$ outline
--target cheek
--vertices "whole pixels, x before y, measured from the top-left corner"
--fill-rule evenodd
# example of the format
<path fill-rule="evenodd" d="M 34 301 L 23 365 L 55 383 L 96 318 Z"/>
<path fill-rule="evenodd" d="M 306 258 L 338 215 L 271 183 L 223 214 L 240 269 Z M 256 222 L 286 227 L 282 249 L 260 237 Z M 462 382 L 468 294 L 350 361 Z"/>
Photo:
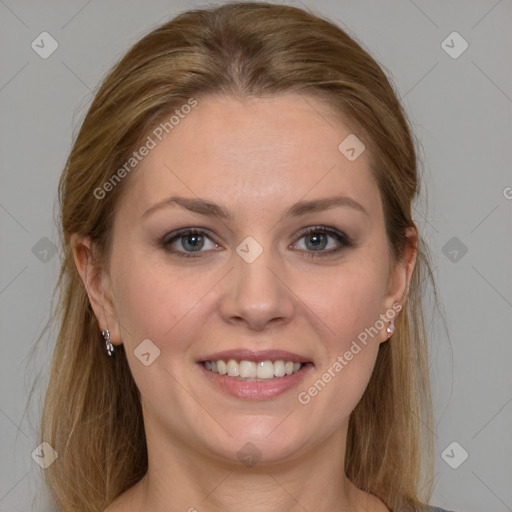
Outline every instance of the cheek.
<path fill-rule="evenodd" d="M 386 283 L 385 264 L 371 264 L 361 258 L 356 264 L 342 268 L 331 276 L 328 290 L 322 298 L 320 294 L 310 297 L 310 302 L 316 302 L 314 310 L 326 325 L 324 341 L 325 352 L 318 365 L 318 373 L 307 384 L 308 388 L 302 388 L 306 395 L 302 395 L 303 403 L 311 399 L 320 410 L 338 411 L 329 421 L 335 422 L 341 417 L 347 417 L 358 403 L 366 388 L 373 369 L 380 345 L 382 329 L 384 325 L 380 316 L 382 312 L 382 300 Z"/>
<path fill-rule="evenodd" d="M 175 270 L 161 262 L 152 262 L 146 258 L 139 258 L 134 255 L 123 260 L 115 277 L 116 285 L 116 309 L 121 328 L 124 335 L 123 342 L 131 345 L 139 343 L 145 338 L 154 339 L 156 344 L 160 344 L 166 333 L 170 333 L 177 324 L 184 318 L 201 296 L 202 287 L 199 280 L 186 279 Z"/>
<path fill-rule="evenodd" d="M 336 349 L 343 350 L 351 340 L 366 329 L 374 325 L 379 318 L 381 311 L 386 281 L 386 276 L 382 270 L 384 265 L 376 265 L 372 266 L 361 260 L 359 263 L 341 268 L 330 276 L 323 293 L 310 293 L 307 300 L 318 315 L 325 321 L 332 343 Z"/>
<path fill-rule="evenodd" d="M 198 266 L 191 265 L 187 267 L 171 263 L 166 255 L 155 250 L 150 253 L 144 250 L 130 252 L 124 256 L 118 258 L 113 277 L 115 283 L 116 301 L 116 310 L 121 329 L 123 343 L 127 351 L 128 357 L 134 360 L 133 352 L 143 340 L 150 339 L 161 351 L 160 363 L 170 370 L 176 369 L 177 361 L 183 359 L 195 340 L 203 338 L 200 331 L 216 311 L 216 289 L 227 270 L 214 271 Z"/>
<path fill-rule="evenodd" d="M 176 361 L 180 360 L 187 348 L 193 327 L 190 323 L 191 314 L 193 317 L 194 307 L 205 293 L 200 280 L 185 278 L 170 267 L 142 255 L 132 254 L 120 260 L 114 275 L 116 298 L 116 311 L 120 327 L 122 340 L 132 374 L 141 393 L 151 402 L 152 398 L 161 396 L 164 389 L 173 383 L 171 376 L 175 374 Z M 150 353 L 150 364 L 146 366 L 140 354 Z"/>

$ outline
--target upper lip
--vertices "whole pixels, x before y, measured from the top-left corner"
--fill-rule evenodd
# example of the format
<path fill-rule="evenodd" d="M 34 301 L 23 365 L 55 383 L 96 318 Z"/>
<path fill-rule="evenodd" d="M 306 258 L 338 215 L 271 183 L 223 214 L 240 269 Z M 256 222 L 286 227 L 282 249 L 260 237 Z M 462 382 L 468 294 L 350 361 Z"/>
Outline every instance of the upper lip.
<path fill-rule="evenodd" d="M 299 354 L 287 351 L 275 349 L 265 350 L 237 349 L 234 349 L 213 353 L 199 359 L 198 362 L 224 360 L 225 361 L 232 359 L 238 361 L 244 360 L 257 362 L 269 360 L 273 361 L 277 360 L 290 361 L 300 363 L 311 362 L 308 358 Z"/>

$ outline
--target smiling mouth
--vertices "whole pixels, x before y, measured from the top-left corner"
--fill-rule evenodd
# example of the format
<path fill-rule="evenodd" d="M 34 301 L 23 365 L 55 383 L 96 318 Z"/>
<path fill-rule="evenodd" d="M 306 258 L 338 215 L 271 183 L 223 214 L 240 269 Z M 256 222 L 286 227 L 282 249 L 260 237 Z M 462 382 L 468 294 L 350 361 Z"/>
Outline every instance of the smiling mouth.
<path fill-rule="evenodd" d="M 228 360 L 219 359 L 215 361 L 202 361 L 201 364 L 209 371 L 230 377 L 236 380 L 245 381 L 264 381 L 280 379 L 284 377 L 298 373 L 312 363 L 303 363 L 290 361 L 286 361 L 282 359 L 257 361 L 228 359 Z"/>

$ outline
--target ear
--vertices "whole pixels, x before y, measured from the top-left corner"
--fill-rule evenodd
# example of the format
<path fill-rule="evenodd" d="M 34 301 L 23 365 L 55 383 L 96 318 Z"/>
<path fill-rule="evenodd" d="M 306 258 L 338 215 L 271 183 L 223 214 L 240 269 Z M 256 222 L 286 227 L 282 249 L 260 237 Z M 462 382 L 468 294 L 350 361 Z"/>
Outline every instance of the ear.
<path fill-rule="evenodd" d="M 77 270 L 84 284 L 89 300 L 94 312 L 101 330 L 109 329 L 111 341 L 115 346 L 121 343 L 120 331 L 113 300 L 110 278 L 106 270 L 100 266 L 97 260 L 95 246 L 89 237 L 85 237 L 74 234 L 71 237 L 71 245 L 74 259 Z"/>
<path fill-rule="evenodd" d="M 410 227 L 406 229 L 406 236 L 408 239 L 408 243 L 401 258 L 395 265 L 390 274 L 388 281 L 388 287 L 384 302 L 385 312 L 395 311 L 395 315 L 390 314 L 391 318 L 396 318 L 400 310 L 404 305 L 407 297 L 412 276 L 416 264 L 417 256 L 418 233 L 415 227 Z M 389 335 L 384 335 L 383 342 L 388 339 Z M 396 306 L 400 305 L 400 309 Z"/>

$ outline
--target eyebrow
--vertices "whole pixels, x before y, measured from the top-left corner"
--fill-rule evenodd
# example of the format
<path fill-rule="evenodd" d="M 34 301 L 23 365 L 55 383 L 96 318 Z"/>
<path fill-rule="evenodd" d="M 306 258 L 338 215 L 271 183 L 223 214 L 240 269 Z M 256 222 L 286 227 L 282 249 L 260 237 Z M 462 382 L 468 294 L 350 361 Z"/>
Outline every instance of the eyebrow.
<path fill-rule="evenodd" d="M 234 215 L 224 207 L 213 202 L 199 198 L 188 198 L 177 196 L 172 196 L 152 206 L 142 214 L 143 218 L 154 212 L 168 206 L 177 205 L 192 212 L 221 219 L 234 220 Z M 308 201 L 300 201 L 292 205 L 289 209 L 284 212 L 278 222 L 282 222 L 290 218 L 326 210 L 341 206 L 349 207 L 366 215 L 369 214 L 362 205 L 353 199 L 345 196 L 338 195 L 325 198 Z"/>

